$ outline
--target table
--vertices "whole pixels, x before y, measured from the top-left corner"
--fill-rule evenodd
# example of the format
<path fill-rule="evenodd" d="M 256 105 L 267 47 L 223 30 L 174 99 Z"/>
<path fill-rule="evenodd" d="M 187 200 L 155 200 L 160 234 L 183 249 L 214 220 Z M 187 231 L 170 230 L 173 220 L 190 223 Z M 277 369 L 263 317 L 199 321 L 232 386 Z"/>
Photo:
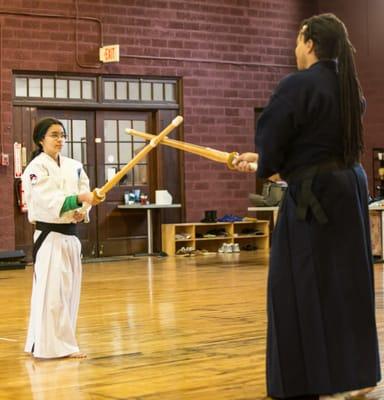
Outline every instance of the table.
<path fill-rule="evenodd" d="M 143 209 L 147 210 L 147 243 L 148 255 L 153 255 L 153 237 L 152 214 L 152 210 L 155 209 L 181 208 L 181 204 L 148 204 L 144 205 L 140 204 L 126 204 L 122 205 L 118 205 L 117 208 L 130 210 L 131 209 Z"/>
<path fill-rule="evenodd" d="M 376 261 L 381 263 L 384 262 L 384 206 L 369 206 L 369 211 L 378 211 L 380 212 L 381 220 L 381 259 L 382 260 Z"/>
<path fill-rule="evenodd" d="M 264 207 L 262 206 L 258 207 L 254 206 L 255 207 L 248 207 L 248 211 L 254 211 L 252 212 L 263 211 L 269 211 L 273 213 L 273 228 L 276 224 L 279 208 L 278 206 L 268 206 Z"/>

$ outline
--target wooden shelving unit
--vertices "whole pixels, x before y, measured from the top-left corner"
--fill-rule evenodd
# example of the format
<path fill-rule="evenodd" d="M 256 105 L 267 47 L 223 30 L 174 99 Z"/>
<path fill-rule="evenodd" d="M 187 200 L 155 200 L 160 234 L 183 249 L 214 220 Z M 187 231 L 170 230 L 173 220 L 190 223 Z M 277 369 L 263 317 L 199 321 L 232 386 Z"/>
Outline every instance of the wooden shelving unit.
<path fill-rule="evenodd" d="M 255 247 L 256 250 L 265 250 L 269 249 L 269 221 L 260 220 L 258 221 L 226 222 L 208 223 L 188 223 L 166 224 L 162 224 L 162 250 L 169 255 L 175 255 L 180 248 L 185 247 L 202 250 L 204 249 L 216 253 L 223 243 L 239 243 L 240 249 L 246 247 L 251 248 Z"/>

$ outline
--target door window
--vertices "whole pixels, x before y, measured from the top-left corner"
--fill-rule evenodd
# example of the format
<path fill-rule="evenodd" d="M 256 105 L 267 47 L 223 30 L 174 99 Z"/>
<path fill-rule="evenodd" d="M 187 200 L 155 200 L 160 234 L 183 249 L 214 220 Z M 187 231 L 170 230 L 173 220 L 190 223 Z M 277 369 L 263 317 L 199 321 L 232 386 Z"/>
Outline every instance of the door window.
<path fill-rule="evenodd" d="M 87 131 L 86 120 L 78 119 L 60 119 L 64 126 L 67 134 L 67 139 L 63 148 L 62 153 L 65 156 L 69 157 L 79 161 L 83 164 L 86 170 L 87 164 L 87 140 L 86 133 Z"/>
<path fill-rule="evenodd" d="M 104 121 L 104 151 L 105 173 L 105 181 L 109 180 L 116 172 L 122 168 L 135 157 L 146 144 L 144 140 L 140 138 L 136 138 L 126 133 L 126 130 L 131 128 L 146 132 L 146 121 L 129 119 L 109 119 Z M 131 170 L 120 180 L 120 186 L 143 186 L 148 184 L 148 160 L 146 156 Z"/>

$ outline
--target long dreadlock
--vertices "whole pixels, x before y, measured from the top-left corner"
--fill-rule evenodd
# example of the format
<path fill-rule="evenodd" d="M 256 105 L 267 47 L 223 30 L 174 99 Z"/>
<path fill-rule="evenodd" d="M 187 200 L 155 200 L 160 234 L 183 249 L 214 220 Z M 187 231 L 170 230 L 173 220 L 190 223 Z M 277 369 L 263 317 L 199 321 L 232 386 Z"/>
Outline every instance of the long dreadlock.
<path fill-rule="evenodd" d="M 358 77 L 354 58 L 355 50 L 349 39 L 348 33 L 344 23 L 333 14 L 329 13 L 314 16 L 301 22 L 301 31 L 304 37 L 305 42 L 311 39 L 314 44 L 314 52 L 319 60 L 329 59 L 333 59 L 337 61 L 338 71 L 338 77 L 340 93 L 340 104 L 344 149 L 344 161 L 347 166 L 359 161 L 364 146 L 363 135 L 362 115 L 364 104 L 364 99 L 360 83 Z"/>

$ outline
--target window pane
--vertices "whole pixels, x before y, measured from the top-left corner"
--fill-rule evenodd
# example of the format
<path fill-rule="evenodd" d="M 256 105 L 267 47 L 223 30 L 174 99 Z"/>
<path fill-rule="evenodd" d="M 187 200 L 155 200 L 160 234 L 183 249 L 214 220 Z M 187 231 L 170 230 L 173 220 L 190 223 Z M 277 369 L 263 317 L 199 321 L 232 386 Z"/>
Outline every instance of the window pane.
<path fill-rule="evenodd" d="M 117 141 L 117 121 L 115 120 L 105 120 L 104 123 L 104 141 Z"/>
<path fill-rule="evenodd" d="M 72 158 L 72 155 L 70 153 L 70 147 L 69 143 L 65 142 L 63 147 L 61 151 L 61 154 L 64 156 Z"/>
<path fill-rule="evenodd" d="M 131 128 L 131 121 L 129 120 L 119 120 L 119 141 L 124 142 L 128 141 L 131 142 L 131 140 L 132 136 L 125 132 L 125 130 Z"/>
<path fill-rule="evenodd" d="M 133 155 L 135 156 L 145 147 L 146 143 L 139 143 L 135 142 L 134 144 L 133 142 L 133 149 L 134 154 Z M 140 159 L 140 163 L 147 163 L 147 157 L 146 157 L 141 160 Z"/>
<path fill-rule="evenodd" d="M 69 97 L 73 99 L 79 99 L 81 98 L 80 83 L 82 83 L 78 80 L 70 80 L 69 83 Z"/>
<path fill-rule="evenodd" d="M 133 174 L 131 169 L 120 181 L 119 184 L 121 186 L 132 186 L 133 184 Z M 124 165 L 120 166 L 123 167 L 123 166 Z"/>
<path fill-rule="evenodd" d="M 105 163 L 106 164 L 111 164 L 116 163 L 118 162 L 117 143 L 104 143 Z"/>
<path fill-rule="evenodd" d="M 152 100 L 151 87 L 151 83 L 145 82 L 141 82 L 141 100 Z"/>
<path fill-rule="evenodd" d="M 113 81 L 108 81 L 104 82 L 104 98 L 108 100 L 112 100 L 115 99 L 115 86 Z"/>
<path fill-rule="evenodd" d="M 153 86 L 153 99 L 156 100 L 162 101 L 163 99 L 163 84 L 161 83 L 154 83 Z"/>
<path fill-rule="evenodd" d="M 129 82 L 129 100 L 139 100 L 139 83 L 137 82 Z"/>
<path fill-rule="evenodd" d="M 66 143 L 70 141 L 72 141 L 72 136 L 71 125 L 70 120 L 60 119 L 59 119 L 62 123 L 64 127 L 64 129 L 67 135 L 67 138 Z"/>
<path fill-rule="evenodd" d="M 81 143 L 73 143 L 73 158 L 83 163 L 85 162 L 84 157 L 85 159 L 83 152 L 84 151 L 83 144 Z"/>
<path fill-rule="evenodd" d="M 127 164 L 132 158 L 132 148 L 131 143 L 121 143 L 119 144 L 120 156 L 120 163 L 123 164 Z"/>
<path fill-rule="evenodd" d="M 32 97 L 41 97 L 41 88 L 40 90 L 41 81 L 40 79 L 32 78 L 34 79 L 29 79 L 29 96 Z"/>
<path fill-rule="evenodd" d="M 175 89 L 175 84 L 170 83 L 166 83 L 165 86 L 165 100 L 168 101 L 174 101 L 176 100 Z"/>
<path fill-rule="evenodd" d="M 73 139 L 71 140 L 75 141 L 79 141 L 86 140 L 86 121 L 84 120 L 73 120 L 72 123 L 73 132 L 72 133 Z"/>
<path fill-rule="evenodd" d="M 54 80 L 52 79 L 43 79 L 43 93 L 42 97 L 47 98 L 54 98 Z"/>
<path fill-rule="evenodd" d="M 148 183 L 147 174 L 147 165 L 143 165 L 139 164 L 134 167 L 134 184 L 137 185 L 145 185 Z"/>
<path fill-rule="evenodd" d="M 27 95 L 27 78 L 16 78 L 15 83 L 16 88 L 15 93 L 16 97 L 26 97 Z"/>
<path fill-rule="evenodd" d="M 93 99 L 93 89 L 92 91 L 93 85 L 93 81 L 84 80 L 83 82 L 82 80 L 82 98 L 85 99 Z"/>
<path fill-rule="evenodd" d="M 116 87 L 116 98 L 119 99 L 123 100 L 127 100 L 127 82 L 117 82 Z"/>
<path fill-rule="evenodd" d="M 56 97 L 59 98 L 66 98 L 68 97 L 67 80 L 57 79 L 56 82 Z"/>
<path fill-rule="evenodd" d="M 139 131 L 144 132 L 146 132 L 146 121 L 142 120 L 133 120 L 132 123 L 132 128 Z M 138 141 L 138 138 L 137 139 Z"/>
<path fill-rule="evenodd" d="M 106 182 L 110 180 L 114 175 L 117 171 L 117 165 L 107 165 L 109 166 L 105 166 L 105 180 Z"/>

